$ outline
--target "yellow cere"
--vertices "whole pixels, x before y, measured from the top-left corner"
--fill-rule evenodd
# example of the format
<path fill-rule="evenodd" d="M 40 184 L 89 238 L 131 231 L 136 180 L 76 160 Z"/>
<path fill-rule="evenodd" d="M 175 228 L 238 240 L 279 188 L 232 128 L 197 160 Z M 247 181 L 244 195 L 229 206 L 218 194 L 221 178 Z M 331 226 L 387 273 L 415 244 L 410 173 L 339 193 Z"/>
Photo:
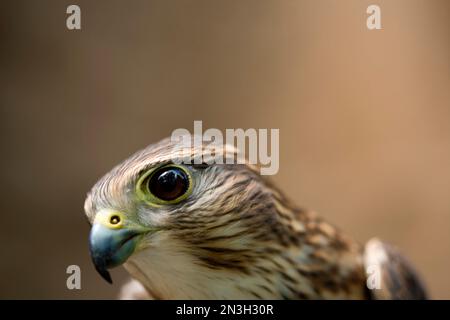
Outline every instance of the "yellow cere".
<path fill-rule="evenodd" d="M 124 221 L 124 217 L 122 213 L 117 211 L 109 210 L 100 210 L 102 211 L 98 212 L 95 218 L 95 223 L 99 223 L 106 227 L 110 228 L 111 229 L 119 229 L 123 227 Z"/>

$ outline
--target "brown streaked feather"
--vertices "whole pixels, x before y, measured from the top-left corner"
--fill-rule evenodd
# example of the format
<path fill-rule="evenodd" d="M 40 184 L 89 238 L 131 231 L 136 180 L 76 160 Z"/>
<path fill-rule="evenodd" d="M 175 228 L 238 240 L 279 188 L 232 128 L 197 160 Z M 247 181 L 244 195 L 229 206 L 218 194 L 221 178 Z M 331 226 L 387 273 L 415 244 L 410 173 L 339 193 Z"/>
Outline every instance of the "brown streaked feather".
<path fill-rule="evenodd" d="M 370 266 L 377 266 L 381 273 L 381 284 L 380 288 L 370 290 L 371 298 L 377 300 L 420 300 L 427 299 L 427 295 L 423 283 L 414 269 L 411 263 L 393 246 L 374 238 L 366 244 L 364 254 L 364 262 L 366 269 Z"/>

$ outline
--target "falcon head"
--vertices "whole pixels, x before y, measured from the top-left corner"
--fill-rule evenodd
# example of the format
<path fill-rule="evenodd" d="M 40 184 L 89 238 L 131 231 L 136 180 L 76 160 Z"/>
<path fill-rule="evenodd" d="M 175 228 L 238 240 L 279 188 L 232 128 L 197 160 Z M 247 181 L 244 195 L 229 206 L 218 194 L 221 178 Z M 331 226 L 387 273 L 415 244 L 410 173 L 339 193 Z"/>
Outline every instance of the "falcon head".
<path fill-rule="evenodd" d="M 180 164 L 182 155 L 170 139 L 166 139 L 134 154 L 98 181 L 89 193 L 85 203 L 85 212 L 92 226 L 90 237 L 90 253 L 97 270 L 107 281 L 112 282 L 108 270 L 123 264 L 133 277 L 139 280 L 154 297 L 167 298 L 181 297 L 190 298 L 261 297 L 255 288 L 270 285 L 269 277 L 254 276 L 268 271 L 267 255 L 281 252 L 296 240 L 290 237 L 292 224 L 287 229 L 288 210 L 282 206 L 287 203 L 278 191 L 261 178 L 256 167 L 246 164 L 211 164 L 211 160 L 200 164 Z M 220 152 L 224 159 L 236 159 L 237 151 L 233 146 L 225 146 L 219 150 L 216 146 L 213 152 Z M 212 154 L 207 144 L 192 148 L 190 158 Z"/>

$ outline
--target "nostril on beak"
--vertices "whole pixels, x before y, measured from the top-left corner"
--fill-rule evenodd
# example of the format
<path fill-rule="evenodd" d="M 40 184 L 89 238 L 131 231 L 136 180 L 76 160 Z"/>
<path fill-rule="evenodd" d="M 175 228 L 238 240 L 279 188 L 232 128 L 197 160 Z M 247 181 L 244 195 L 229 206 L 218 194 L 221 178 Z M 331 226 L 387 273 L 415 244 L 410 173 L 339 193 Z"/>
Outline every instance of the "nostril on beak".
<path fill-rule="evenodd" d="M 111 215 L 110 222 L 112 225 L 116 225 L 120 223 L 121 221 L 120 217 L 117 215 L 113 215 L 112 217 Z"/>

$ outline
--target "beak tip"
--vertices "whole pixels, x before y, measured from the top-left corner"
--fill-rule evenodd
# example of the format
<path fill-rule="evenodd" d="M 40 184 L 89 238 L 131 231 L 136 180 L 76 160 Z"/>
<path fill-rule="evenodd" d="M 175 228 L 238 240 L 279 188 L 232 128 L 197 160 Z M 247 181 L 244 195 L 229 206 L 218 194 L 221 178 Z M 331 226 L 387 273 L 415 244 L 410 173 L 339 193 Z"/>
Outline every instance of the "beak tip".
<path fill-rule="evenodd" d="M 96 267 L 97 272 L 99 273 L 102 278 L 110 284 L 113 284 L 112 278 L 109 272 L 104 268 L 102 268 Z"/>

